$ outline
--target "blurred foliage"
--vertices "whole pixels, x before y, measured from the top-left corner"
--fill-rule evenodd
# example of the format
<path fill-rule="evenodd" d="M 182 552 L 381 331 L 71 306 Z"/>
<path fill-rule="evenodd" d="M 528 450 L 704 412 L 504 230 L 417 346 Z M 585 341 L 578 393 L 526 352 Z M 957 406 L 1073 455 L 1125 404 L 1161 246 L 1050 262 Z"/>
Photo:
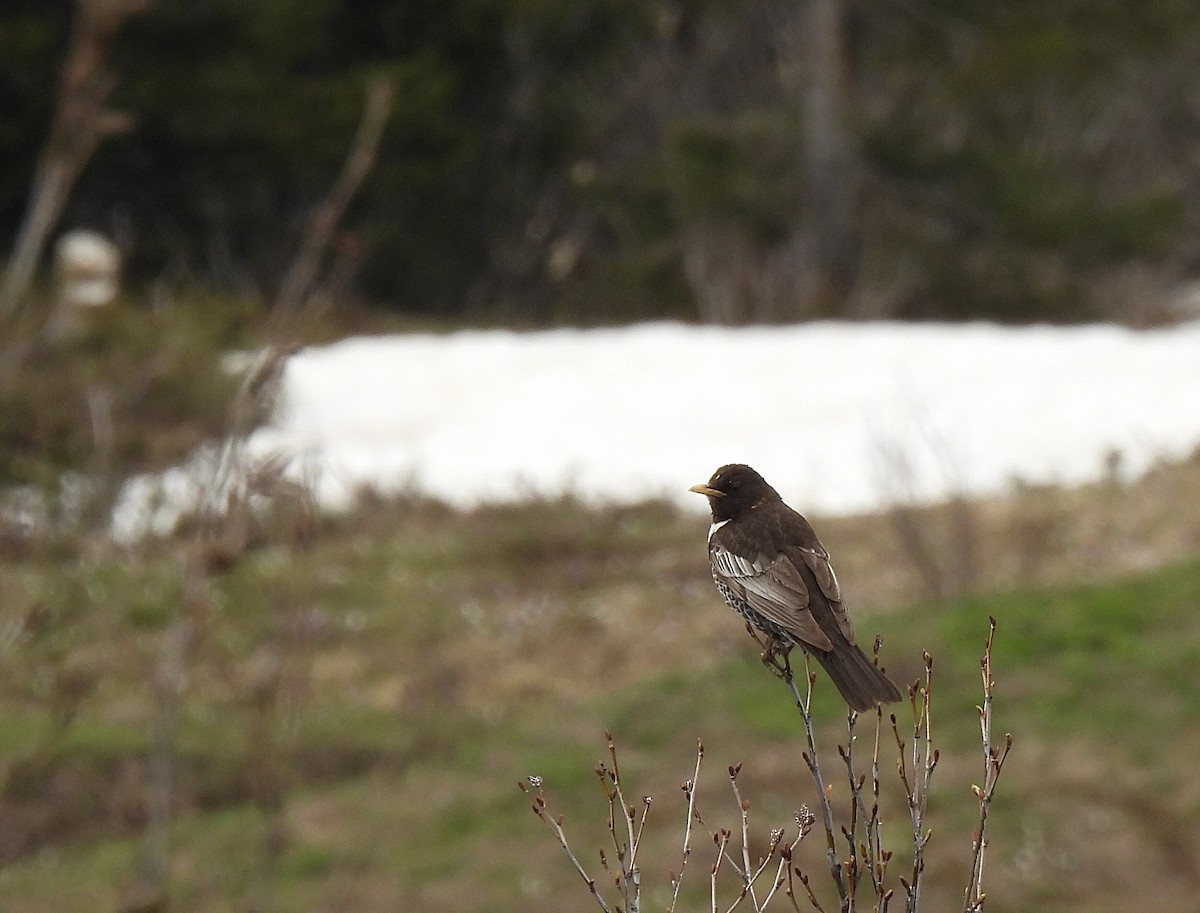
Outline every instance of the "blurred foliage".
<path fill-rule="evenodd" d="M 882 56 L 870 67 L 872 91 L 886 93 L 886 114 L 867 125 L 863 138 L 893 230 L 895 253 L 928 266 L 900 316 L 993 316 L 1010 320 L 1122 317 L 1101 311 L 1096 280 L 1108 265 L 1149 262 L 1184 273 L 1194 263 L 1184 244 L 1195 188 L 1188 157 L 1198 137 L 1187 123 L 1198 100 L 1186 79 L 1194 51 L 1182 38 L 1196 27 L 1200 10 L 1186 3 L 1131 4 L 1114 0 L 1098 4 L 1075 2 L 1053 6 L 1023 1 L 996 8 L 957 2 L 932 3 L 926 17 L 864 12 L 863 25 L 880 39 L 863 41 Z M 886 197 L 901 194 L 903 205 L 889 208 Z"/>
<path fill-rule="evenodd" d="M 672 127 L 665 146 L 665 179 L 680 220 L 691 223 L 713 220 L 739 225 L 745 232 L 763 244 L 777 243 L 790 234 L 797 216 L 797 202 L 801 196 L 795 158 L 795 123 L 777 113 L 749 112 L 744 115 L 707 124 L 696 121 L 682 121 Z"/>
<path fill-rule="evenodd" d="M 102 145 L 69 204 L 64 223 L 108 231 L 129 252 L 129 275 L 268 294 L 286 267 L 304 218 L 336 176 L 361 111 L 363 87 L 371 74 L 390 73 L 400 88 L 376 169 L 350 213 L 339 251 L 365 251 L 354 286 L 362 297 L 408 313 L 447 321 L 588 322 L 705 315 L 686 261 L 697 234 L 763 255 L 743 269 L 803 270 L 806 245 L 791 243 L 820 231 L 805 200 L 802 86 L 780 74 L 799 67 L 793 34 L 802 4 L 780 0 L 584 0 L 572 3 L 495 0 L 314 0 L 158 0 L 119 37 L 111 68 L 120 77 L 113 105 L 135 116 L 135 129 Z M 1119 312 L 1120 279 L 1152 272 L 1164 286 L 1185 280 L 1197 264 L 1187 242 L 1199 204 L 1194 162 L 1200 98 L 1194 87 L 1200 7 L 1182 0 L 980 4 L 971 0 L 921 0 L 845 5 L 852 80 L 847 115 L 859 143 L 861 276 L 846 315 L 1060 320 L 1162 317 Z M 0 234 L 13 234 L 48 121 L 71 12 L 66 0 L 9 0 L 0 17 Z"/>
<path fill-rule="evenodd" d="M 47 504 L 103 513 L 121 481 L 133 474 L 162 470 L 183 461 L 201 443 L 223 432 L 240 378 L 221 364 L 226 352 L 245 341 L 246 310 L 199 298 L 153 309 L 121 304 L 70 316 L 73 324 L 42 332 L 26 331 L 9 340 L 0 359 L 0 491 L 27 488 L 50 496 Z"/>

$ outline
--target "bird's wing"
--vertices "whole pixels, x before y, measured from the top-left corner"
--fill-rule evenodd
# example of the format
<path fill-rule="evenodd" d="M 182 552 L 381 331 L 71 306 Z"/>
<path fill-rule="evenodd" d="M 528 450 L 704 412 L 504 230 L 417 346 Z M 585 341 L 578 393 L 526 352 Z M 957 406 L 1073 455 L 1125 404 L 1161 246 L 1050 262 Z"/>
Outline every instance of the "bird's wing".
<path fill-rule="evenodd" d="M 843 603 L 839 584 L 827 554 L 822 550 L 800 547 L 793 550 L 799 553 L 803 561 L 812 572 L 822 592 L 826 598 L 834 620 L 850 645 L 855 643 L 853 628 Z"/>
<path fill-rule="evenodd" d="M 764 556 L 750 559 L 738 555 L 719 545 L 711 547 L 710 555 L 713 571 L 743 596 L 746 602 L 752 609 L 809 645 L 825 651 L 833 650 L 833 644 L 814 616 L 810 607 L 810 592 L 802 571 L 795 559 L 799 556 L 801 565 L 807 566 L 837 617 L 839 626 L 843 626 L 844 611 L 831 593 L 839 594 L 838 585 L 828 561 L 810 549 L 792 548 L 771 559 Z M 820 572 L 812 570 L 814 562 L 824 568 Z"/>

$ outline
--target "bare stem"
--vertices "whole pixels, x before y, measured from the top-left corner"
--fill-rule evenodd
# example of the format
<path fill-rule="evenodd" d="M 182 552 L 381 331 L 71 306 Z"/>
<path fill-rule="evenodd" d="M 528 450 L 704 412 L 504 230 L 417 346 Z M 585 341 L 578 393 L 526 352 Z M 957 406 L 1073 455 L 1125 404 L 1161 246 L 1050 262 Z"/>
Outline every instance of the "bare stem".
<path fill-rule="evenodd" d="M 682 856 L 679 874 L 672 874 L 672 899 L 667 913 L 674 913 L 677 902 L 679 890 L 683 875 L 691 854 L 691 842 L 692 826 L 695 815 L 695 804 L 699 773 L 704 754 L 703 742 L 698 740 L 696 764 L 692 779 L 680 785 L 687 798 L 687 817 L 684 834 Z"/>
<path fill-rule="evenodd" d="M 882 826 L 880 812 L 879 752 L 883 727 L 883 717 L 882 708 L 876 707 L 870 776 L 871 780 L 872 809 L 867 824 L 867 860 L 870 865 L 872 881 L 881 909 L 885 909 L 888 892 L 884 889 L 886 869 L 891 853 L 883 850 L 881 834 Z"/>
<path fill-rule="evenodd" d="M 812 908 L 820 913 L 825 913 L 825 910 L 812 890 L 809 877 L 797 868 L 789 871 L 789 896 L 792 898 L 793 906 L 798 912 L 799 907 L 797 903 L 794 888 L 794 884 L 790 881 L 792 873 L 799 879 Z"/>
<path fill-rule="evenodd" d="M 722 862 L 727 856 L 727 849 L 730 833 L 727 829 L 721 829 L 719 833 L 713 836 L 718 849 L 717 857 L 710 869 L 710 889 L 711 909 L 712 913 L 717 913 L 718 909 L 717 896 L 717 877 Z"/>
<path fill-rule="evenodd" d="M 843 826 L 842 833 L 848 847 L 849 857 L 844 865 L 848 875 L 848 887 L 851 893 L 851 909 L 854 909 L 854 899 L 861 874 L 861 866 L 865 847 L 860 849 L 858 834 L 861 821 L 866 818 L 861 792 L 864 779 L 856 773 L 854 761 L 855 728 L 858 715 L 853 709 L 847 711 L 847 729 L 848 737 L 846 746 L 838 745 L 838 752 L 846 769 L 851 801 L 850 822 L 848 827 Z"/>
<path fill-rule="evenodd" d="M 933 659 L 927 651 L 924 655 L 925 673 L 924 682 L 916 682 L 908 688 L 913 718 L 911 744 L 907 746 L 901 736 L 895 714 L 890 717 L 893 731 L 898 747 L 898 773 L 904 788 L 909 811 L 913 842 L 913 863 L 909 880 L 900 878 L 906 894 L 906 911 L 916 913 L 919 908 L 921 881 L 925 867 L 925 848 L 932 834 L 925 829 L 924 822 L 933 772 L 937 764 L 939 755 L 932 742 L 930 711 Z M 909 754 L 906 760 L 906 746 Z"/>
<path fill-rule="evenodd" d="M 326 250 L 356 193 L 374 168 L 380 143 L 393 106 L 396 85 L 388 77 L 377 77 L 368 86 L 361 120 L 340 174 L 327 196 L 309 217 L 296 255 L 283 280 L 274 304 L 272 318 L 279 322 L 286 322 L 302 311 L 317 281 Z"/>
<path fill-rule="evenodd" d="M 150 5 L 149 0 L 77 0 L 69 43 L 58 81 L 58 91 L 48 137 L 40 153 L 31 184 L 27 206 L 0 284 L 0 321 L 7 321 L 21 306 L 30 286 L 47 238 L 51 234 L 86 163 L 106 137 L 126 131 L 133 125 L 130 117 L 105 107 L 117 81 L 107 66 L 113 40 L 127 21 Z"/>
<path fill-rule="evenodd" d="M 740 764 L 729 768 L 729 775 L 731 787 L 738 807 L 741 833 L 742 863 L 740 873 L 742 877 L 743 884 L 738 898 L 729 909 L 732 910 L 749 893 L 757 910 L 758 905 L 753 892 L 753 881 L 751 877 L 751 865 L 749 853 L 749 801 L 742 798 L 737 782 L 737 776 L 740 771 Z"/>
<path fill-rule="evenodd" d="M 614 741 L 610 732 L 605 732 L 612 769 L 600 765 L 597 769 L 609 803 L 608 827 L 620 869 L 618 884 L 622 892 L 626 913 L 640 913 L 640 872 L 635 861 L 640 839 L 640 827 L 635 834 L 636 810 L 626 803 L 622 790 L 618 759 Z M 623 835 L 618 834 L 618 814 L 623 821 Z M 643 816 L 648 810 L 649 802 L 645 800 Z"/>
<path fill-rule="evenodd" d="M 791 691 L 802 718 L 808 746 L 804 758 L 816 787 L 819 808 L 826 836 L 828 868 L 836 885 L 843 909 L 848 909 L 849 894 L 840 859 L 836 847 L 833 816 L 828 794 L 819 765 L 818 754 L 810 709 L 815 677 L 809 666 L 809 659 L 805 655 L 805 669 L 808 686 L 806 697 L 801 697 L 789 662 L 785 666 L 784 679 Z"/>
<path fill-rule="evenodd" d="M 598 891 L 594 879 L 587 873 L 570 846 L 562 826 L 562 816 L 552 817 L 547 808 L 546 799 L 540 778 L 530 777 L 530 781 L 537 791 L 531 794 L 525 783 L 519 783 L 519 788 L 527 794 L 532 795 L 532 810 L 549 828 L 555 836 L 575 870 L 586 884 L 591 895 L 604 913 L 613 913 Z"/>
<path fill-rule="evenodd" d="M 880 911 L 885 895 L 884 878 L 887 861 L 891 856 L 882 849 L 881 836 L 879 763 L 879 751 L 882 728 L 882 710 L 876 707 L 874 734 L 870 767 L 870 793 L 864 793 L 868 776 L 857 771 L 854 750 L 857 739 L 856 726 L 858 714 L 851 710 L 847 717 L 848 745 L 844 748 L 839 745 L 839 752 L 846 769 L 852 801 L 850 828 L 844 828 L 843 833 L 850 849 L 851 859 L 845 864 L 849 874 L 849 887 L 852 892 L 852 910 L 860 880 L 866 874 L 876 899 L 875 909 Z M 869 794 L 871 802 L 869 809 L 866 802 Z"/>
<path fill-rule="evenodd" d="M 983 704 L 977 707 L 979 713 L 984 764 L 983 786 L 973 785 L 972 791 L 979 803 L 979 824 L 972 843 L 973 854 L 971 876 L 964 897 L 964 913 L 976 913 L 982 908 L 986 895 L 982 889 L 985 850 L 987 846 L 986 829 L 990 807 L 1005 761 L 1012 746 L 1012 733 L 1006 733 L 1003 747 L 993 746 L 991 737 L 993 696 L 995 684 L 991 674 L 992 652 L 996 623 L 994 617 L 989 617 L 989 631 L 981 663 L 981 673 L 983 688 Z"/>

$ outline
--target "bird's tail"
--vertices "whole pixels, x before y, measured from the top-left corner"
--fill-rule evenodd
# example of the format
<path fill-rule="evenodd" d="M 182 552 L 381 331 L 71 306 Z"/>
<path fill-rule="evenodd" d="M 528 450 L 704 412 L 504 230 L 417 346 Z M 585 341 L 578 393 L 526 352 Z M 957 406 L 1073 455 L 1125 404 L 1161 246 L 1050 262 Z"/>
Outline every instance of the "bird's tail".
<path fill-rule="evenodd" d="M 830 651 L 811 650 L 826 671 L 836 687 L 851 708 L 859 712 L 872 710 L 878 704 L 898 701 L 902 698 L 899 689 L 856 645 L 843 644 Z"/>

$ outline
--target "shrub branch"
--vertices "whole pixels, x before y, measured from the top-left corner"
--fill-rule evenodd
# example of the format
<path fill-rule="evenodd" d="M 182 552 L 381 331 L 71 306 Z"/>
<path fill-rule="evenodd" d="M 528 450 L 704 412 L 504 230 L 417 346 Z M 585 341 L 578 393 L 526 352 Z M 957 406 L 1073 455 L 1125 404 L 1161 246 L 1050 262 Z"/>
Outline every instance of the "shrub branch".
<path fill-rule="evenodd" d="M 679 870 L 668 872 L 671 890 L 667 913 L 675 913 L 697 826 L 706 830 L 716 850 L 709 867 L 709 909 L 714 913 L 732 913 L 741 907 L 763 913 L 776 898 L 783 895 L 798 913 L 802 903 L 821 913 L 826 909 L 798 862 L 798 847 L 819 820 L 825 833 L 825 861 L 843 913 L 869 909 L 874 913 L 886 913 L 897 891 L 889 885 L 889 866 L 893 853 L 884 846 L 882 831 L 883 784 L 880 776 L 884 726 L 889 724 L 897 751 L 896 770 L 909 821 L 913 855 L 911 869 L 899 878 L 907 913 L 918 913 L 931 831 L 926 821 L 933 778 L 940 757 L 932 738 L 933 656 L 923 652 L 924 675 L 908 686 L 911 729 L 876 707 L 868 760 L 857 750 L 861 724 L 859 712 L 847 711 L 847 744 L 837 746 L 849 787 L 848 821 L 837 827 L 831 800 L 833 789 L 821 770 L 812 711 L 815 676 L 805 656 L 806 692 L 801 693 L 787 655 L 775 644 L 762 642 L 764 662 L 786 682 L 801 718 L 805 735 L 804 761 L 817 792 L 817 813 L 804 806 L 795 814 L 796 831 L 790 839 L 784 828 L 772 828 L 765 853 L 755 858 L 751 852 L 751 802 L 739 786 L 740 763 L 726 769 L 739 820 L 734 827 L 709 826 L 699 806 L 699 781 L 705 750 L 698 740 L 693 776 L 680 784 L 687 805 Z M 613 859 L 601 849 L 599 858 L 621 900 L 611 905 L 569 844 L 559 815 L 550 814 L 540 777 L 531 777 L 519 787 L 533 798 L 532 809 L 549 828 L 604 913 L 641 913 L 641 851 L 652 799 L 643 795 L 640 809 L 627 801 L 614 738 L 606 732 L 608 759 L 595 767 L 608 805 L 606 825 L 612 845 Z M 979 822 L 972 839 L 972 865 L 964 900 L 963 913 L 979 913 L 986 897 L 982 889 L 987 821 L 1002 769 L 1013 742 L 1008 733 L 1002 745 L 992 744 L 992 647 L 996 624 L 992 619 L 981 663 L 984 697 L 978 708 L 983 748 L 985 778 L 971 789 L 979 804 Z M 736 894 L 724 886 L 735 877 Z M 876 638 L 874 653 L 878 664 L 880 642 Z"/>
<path fill-rule="evenodd" d="M 992 674 L 992 648 L 996 625 L 994 617 L 989 616 L 989 631 L 980 665 L 983 690 L 983 703 L 976 708 L 979 714 L 984 766 L 983 786 L 972 785 L 972 791 L 979 803 L 979 823 L 972 842 L 973 851 L 971 876 L 964 897 L 964 913 L 975 913 L 982 908 L 987 895 L 982 890 L 985 851 L 987 846 L 986 829 L 991 804 L 1006 759 L 1012 746 L 1013 741 L 1011 733 L 1006 733 L 1003 746 L 993 746 L 991 737 L 993 696 L 995 684 Z"/>

